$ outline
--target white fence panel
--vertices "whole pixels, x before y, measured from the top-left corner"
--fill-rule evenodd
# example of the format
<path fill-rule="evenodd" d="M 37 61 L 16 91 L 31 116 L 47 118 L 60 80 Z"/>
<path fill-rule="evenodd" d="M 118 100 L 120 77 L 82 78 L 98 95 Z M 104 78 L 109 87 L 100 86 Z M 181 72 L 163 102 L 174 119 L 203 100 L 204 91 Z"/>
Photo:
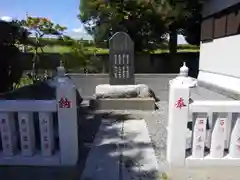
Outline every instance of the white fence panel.
<path fill-rule="evenodd" d="M 78 127 L 76 93 L 76 89 L 72 82 L 65 74 L 64 67 L 58 67 L 58 75 L 50 85 L 56 88 L 56 100 L 0 100 L 0 133 L 1 137 L 0 146 L 0 165 L 23 165 L 38 166 L 75 165 L 78 160 L 79 151 L 78 146 Z M 53 117 L 53 113 L 57 113 L 56 119 Z"/>
<path fill-rule="evenodd" d="M 192 100 L 189 91 L 193 87 L 188 77 L 184 76 L 180 76 L 170 82 L 169 101 L 169 121 L 168 128 L 167 151 L 167 160 L 170 166 L 181 167 L 187 166 L 190 167 L 202 167 L 231 166 L 240 166 L 240 101 L 205 101 L 207 100 L 196 101 Z M 192 122 L 193 128 L 186 127 L 189 122 Z M 234 124 L 234 115 L 238 115 Z M 189 129 L 192 129 L 192 137 L 188 137 L 191 133 Z M 181 71 L 186 71 L 186 68 L 181 68 Z M 187 144 L 192 139 L 192 145 Z"/>

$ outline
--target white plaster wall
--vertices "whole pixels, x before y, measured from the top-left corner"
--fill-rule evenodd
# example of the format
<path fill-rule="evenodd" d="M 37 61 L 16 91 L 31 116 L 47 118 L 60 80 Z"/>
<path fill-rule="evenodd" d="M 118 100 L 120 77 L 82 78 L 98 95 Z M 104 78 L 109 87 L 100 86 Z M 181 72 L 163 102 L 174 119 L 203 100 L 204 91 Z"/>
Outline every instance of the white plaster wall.
<path fill-rule="evenodd" d="M 205 17 L 220 11 L 236 4 L 240 2 L 240 0 L 208 0 L 208 2 L 206 2 L 203 8 L 203 17 Z"/>
<path fill-rule="evenodd" d="M 202 43 L 201 46 L 200 56 L 199 67 L 200 72 L 199 73 L 198 80 L 206 82 L 210 84 L 216 85 L 225 89 L 230 90 L 236 92 L 240 92 L 240 35 L 232 36 L 213 40 L 212 42 Z"/>

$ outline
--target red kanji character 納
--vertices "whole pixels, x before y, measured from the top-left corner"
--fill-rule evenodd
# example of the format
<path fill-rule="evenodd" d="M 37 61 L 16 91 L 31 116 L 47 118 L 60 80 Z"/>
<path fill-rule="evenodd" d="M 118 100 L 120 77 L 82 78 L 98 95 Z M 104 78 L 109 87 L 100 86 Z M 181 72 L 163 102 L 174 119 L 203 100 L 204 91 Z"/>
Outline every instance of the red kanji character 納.
<path fill-rule="evenodd" d="M 69 102 L 67 98 L 65 98 L 64 107 L 66 108 L 70 108 L 70 100 Z"/>
<path fill-rule="evenodd" d="M 65 102 L 63 98 L 61 98 L 59 102 L 59 108 L 64 108 L 64 102 Z"/>

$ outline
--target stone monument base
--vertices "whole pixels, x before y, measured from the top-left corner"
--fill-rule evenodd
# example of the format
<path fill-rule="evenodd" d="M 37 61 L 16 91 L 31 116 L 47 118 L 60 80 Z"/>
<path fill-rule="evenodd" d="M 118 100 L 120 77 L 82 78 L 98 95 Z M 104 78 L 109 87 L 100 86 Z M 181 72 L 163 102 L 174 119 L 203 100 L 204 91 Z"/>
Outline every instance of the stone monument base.
<path fill-rule="evenodd" d="M 110 99 L 112 98 L 108 98 L 104 99 L 96 99 L 90 100 L 90 107 L 94 109 L 101 110 L 142 110 L 151 111 L 155 110 L 155 100 L 152 98 L 118 98 Z"/>
<path fill-rule="evenodd" d="M 123 110 L 155 110 L 155 101 L 157 101 L 157 98 L 156 98 L 154 93 L 148 86 L 144 84 L 132 85 L 116 85 L 103 84 L 96 86 L 95 93 L 95 99 L 91 101 L 90 102 L 90 106 L 95 109 L 100 109 L 105 110 L 103 109 Z"/>

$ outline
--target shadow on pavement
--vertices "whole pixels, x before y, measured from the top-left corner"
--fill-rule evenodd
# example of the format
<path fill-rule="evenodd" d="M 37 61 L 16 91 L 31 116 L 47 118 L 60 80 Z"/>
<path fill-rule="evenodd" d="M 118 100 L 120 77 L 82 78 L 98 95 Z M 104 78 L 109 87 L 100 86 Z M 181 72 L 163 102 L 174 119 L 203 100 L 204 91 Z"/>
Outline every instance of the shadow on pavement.
<path fill-rule="evenodd" d="M 105 179 L 114 180 L 157 180 L 159 176 L 157 167 L 151 162 L 151 158 L 146 157 L 146 153 L 150 154 L 149 153 L 149 149 L 152 149 L 152 145 L 151 141 L 147 142 L 143 140 L 134 141 L 140 134 L 135 132 L 125 133 L 124 128 L 120 126 L 122 125 L 124 120 L 125 122 L 130 120 L 135 119 L 131 114 L 126 114 L 118 113 L 115 111 L 110 112 L 102 111 L 96 116 L 100 116 L 103 120 L 96 138 L 92 146 L 92 147 L 87 164 L 86 170 L 84 172 L 80 180 L 107 180 Z"/>

